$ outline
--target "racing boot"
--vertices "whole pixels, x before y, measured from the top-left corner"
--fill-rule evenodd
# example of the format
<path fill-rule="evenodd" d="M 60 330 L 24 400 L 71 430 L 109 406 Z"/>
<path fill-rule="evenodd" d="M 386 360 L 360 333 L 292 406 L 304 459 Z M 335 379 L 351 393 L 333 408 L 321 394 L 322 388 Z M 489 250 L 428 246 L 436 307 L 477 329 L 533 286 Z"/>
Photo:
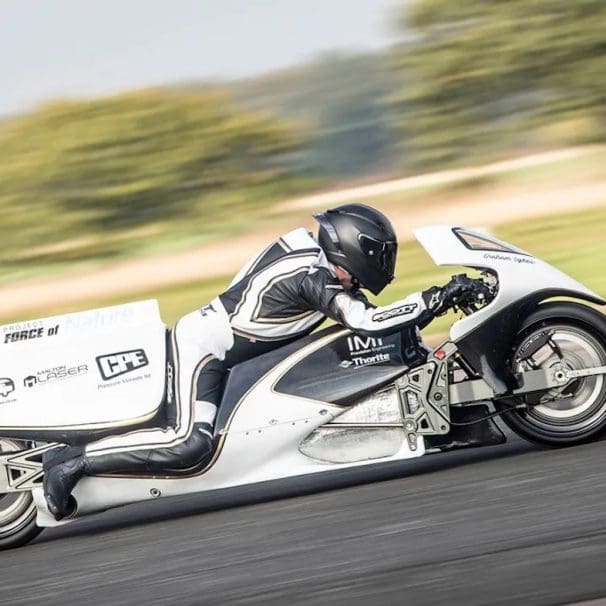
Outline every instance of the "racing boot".
<path fill-rule="evenodd" d="M 107 473 L 172 473 L 194 468 L 203 464 L 211 454 L 214 448 L 212 434 L 212 426 L 207 423 L 196 423 L 193 431 L 186 440 L 173 447 L 129 451 L 93 456 L 80 455 L 74 456 L 78 452 L 77 447 L 64 447 L 51 450 L 43 455 L 43 467 L 45 471 L 43 478 L 44 492 L 48 508 L 57 521 L 73 512 L 74 502 L 70 498 L 73 488 L 84 475 L 97 475 Z"/>
<path fill-rule="evenodd" d="M 88 472 L 89 466 L 86 456 L 81 455 L 56 464 L 48 469 L 44 474 L 43 479 L 43 485 L 44 493 L 47 505 L 50 512 L 58 522 L 69 514 L 73 508 L 73 499 L 70 499 L 72 490 L 80 479 Z"/>
<path fill-rule="evenodd" d="M 83 454 L 83 449 L 79 447 L 64 445 L 54 447 L 44 452 L 42 456 L 43 471 L 46 472 L 52 467 L 68 460 L 79 456 Z"/>

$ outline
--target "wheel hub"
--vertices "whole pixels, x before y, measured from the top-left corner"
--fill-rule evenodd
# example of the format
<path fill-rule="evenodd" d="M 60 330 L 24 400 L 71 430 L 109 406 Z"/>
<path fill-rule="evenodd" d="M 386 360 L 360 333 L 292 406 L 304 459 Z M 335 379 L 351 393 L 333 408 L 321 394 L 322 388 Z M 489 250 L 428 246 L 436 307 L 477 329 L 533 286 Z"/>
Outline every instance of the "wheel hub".
<path fill-rule="evenodd" d="M 527 414 L 549 424 L 569 424 L 576 421 L 581 422 L 598 406 L 602 403 L 605 384 L 604 375 L 593 375 L 575 378 L 569 377 L 572 371 L 602 366 L 604 362 L 599 350 L 586 334 L 576 331 L 570 327 L 554 329 L 546 344 L 532 355 L 532 368 L 549 368 L 554 380 L 561 383 L 561 387 L 555 387 L 541 394 L 538 402 L 533 402 Z M 518 372 L 523 371 L 526 360 L 519 360 L 516 365 Z M 525 342 L 536 336 L 532 334 Z"/>

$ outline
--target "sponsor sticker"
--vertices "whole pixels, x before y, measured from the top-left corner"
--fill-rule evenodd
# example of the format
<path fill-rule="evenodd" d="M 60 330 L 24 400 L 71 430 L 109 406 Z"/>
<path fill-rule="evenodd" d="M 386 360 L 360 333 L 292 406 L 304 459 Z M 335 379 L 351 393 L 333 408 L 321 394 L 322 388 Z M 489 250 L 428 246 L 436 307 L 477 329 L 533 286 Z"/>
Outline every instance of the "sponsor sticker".
<path fill-rule="evenodd" d="M 53 336 L 58 334 L 59 330 L 59 325 L 45 328 L 42 326 L 30 326 L 24 327 L 4 333 L 4 344 L 37 339 L 47 336 Z"/>
<path fill-rule="evenodd" d="M 69 366 L 63 365 L 41 370 L 27 376 L 23 380 L 23 385 L 27 388 L 54 383 L 55 382 L 77 377 L 88 373 L 88 365 L 84 364 Z"/>
<path fill-rule="evenodd" d="M 135 371 L 148 365 L 149 361 L 145 352 L 142 348 L 107 354 L 96 357 L 97 366 L 103 380 L 108 381 L 125 374 Z"/>
<path fill-rule="evenodd" d="M 366 356 L 362 356 L 353 358 L 350 360 L 344 360 L 338 365 L 343 368 L 358 367 L 379 364 L 386 362 L 390 362 L 391 358 L 389 354 L 385 353 L 374 354 L 376 355 Z"/>
<path fill-rule="evenodd" d="M 357 367 L 378 364 L 390 361 L 390 355 L 385 353 L 374 354 L 376 355 L 357 357 L 352 359 L 354 366 Z"/>
<path fill-rule="evenodd" d="M 0 396 L 3 400 L 0 400 L 0 404 L 5 404 L 12 403 L 17 401 L 17 397 L 9 397 L 15 390 L 15 384 L 12 378 L 4 377 L 0 379 Z"/>
<path fill-rule="evenodd" d="M 15 391 L 15 387 L 14 382 L 11 378 L 5 377 L 0 379 L 0 394 L 3 398 L 7 398 L 9 394 Z"/>
<path fill-rule="evenodd" d="M 32 387 L 36 385 L 37 383 L 37 377 L 33 375 L 30 375 L 24 378 L 24 386 L 27 387 Z"/>
<path fill-rule="evenodd" d="M 352 335 L 347 338 L 348 351 L 353 355 L 369 352 L 378 348 L 382 348 L 384 346 L 382 338 L 374 337 L 366 337 L 359 335 Z"/>
<path fill-rule="evenodd" d="M 392 318 L 410 314 L 414 312 L 417 309 L 418 305 L 417 303 L 413 303 L 409 304 L 403 305 L 402 306 L 377 313 L 372 316 L 372 320 L 379 322 L 386 321 Z"/>
<path fill-rule="evenodd" d="M 22 330 L 26 330 L 34 328 L 38 328 L 43 326 L 42 320 L 33 320 L 29 321 L 4 325 L 2 328 L 3 333 L 13 332 L 17 332 Z"/>
<path fill-rule="evenodd" d="M 515 255 L 515 256 L 496 253 L 486 253 L 482 256 L 486 259 L 496 261 L 503 261 L 514 262 L 518 264 L 535 264 L 535 260 L 527 256 L 523 255 Z"/>
<path fill-rule="evenodd" d="M 133 305 L 125 305 L 112 308 L 106 308 L 71 314 L 64 316 L 63 323 L 64 329 L 66 334 L 80 334 L 91 330 L 106 329 L 117 325 L 131 322 L 136 316 L 136 311 Z"/>
<path fill-rule="evenodd" d="M 355 368 L 375 364 L 388 363 L 394 361 L 391 354 L 396 352 L 396 344 L 392 341 L 387 341 L 382 337 L 369 337 L 355 334 L 347 337 L 346 341 L 348 356 L 339 363 L 339 367 L 345 369 L 354 367 Z"/>

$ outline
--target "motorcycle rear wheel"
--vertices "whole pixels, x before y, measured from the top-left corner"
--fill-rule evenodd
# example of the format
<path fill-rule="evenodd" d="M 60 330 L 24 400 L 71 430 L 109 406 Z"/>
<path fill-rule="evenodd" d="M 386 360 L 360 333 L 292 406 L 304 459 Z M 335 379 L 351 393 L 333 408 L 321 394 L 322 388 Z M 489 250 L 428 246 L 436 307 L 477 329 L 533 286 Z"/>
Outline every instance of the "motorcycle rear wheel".
<path fill-rule="evenodd" d="M 533 368 L 550 368 L 555 369 L 559 366 L 571 370 L 591 367 L 606 366 L 606 318 L 598 312 L 586 306 L 575 303 L 549 303 L 543 305 L 523 323 L 519 331 L 510 364 L 514 373 Z M 583 443 L 594 439 L 606 429 L 606 375 L 600 374 L 576 379 L 562 388 L 554 388 L 538 394 L 512 398 L 495 405 L 503 411 L 514 405 L 527 404 L 526 408 L 520 408 L 502 415 L 503 421 L 517 434 L 533 442 L 551 446 L 568 446 Z M 534 352 L 536 344 L 545 343 Z M 531 357 L 526 352 L 533 352 Z"/>
<path fill-rule="evenodd" d="M 36 510 L 31 492 L 0 493 L 0 550 L 10 549 L 24 545 L 35 538 L 42 530 L 36 523 Z M 0 437 L 0 453 L 12 452 L 28 448 L 25 443 L 15 440 Z"/>

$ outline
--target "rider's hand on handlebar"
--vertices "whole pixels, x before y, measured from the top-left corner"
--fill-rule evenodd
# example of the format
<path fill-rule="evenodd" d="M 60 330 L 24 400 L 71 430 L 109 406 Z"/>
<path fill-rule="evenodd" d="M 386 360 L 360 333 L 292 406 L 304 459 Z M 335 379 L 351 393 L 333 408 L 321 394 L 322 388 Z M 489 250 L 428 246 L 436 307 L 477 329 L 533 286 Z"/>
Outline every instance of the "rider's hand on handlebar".
<path fill-rule="evenodd" d="M 433 287 L 422 293 L 423 297 L 428 308 L 436 316 L 443 315 L 451 308 L 469 299 L 470 295 L 481 295 L 486 296 L 486 292 L 488 288 L 481 280 L 477 280 L 470 278 L 464 274 L 453 276 L 448 283 L 441 287 Z"/>

